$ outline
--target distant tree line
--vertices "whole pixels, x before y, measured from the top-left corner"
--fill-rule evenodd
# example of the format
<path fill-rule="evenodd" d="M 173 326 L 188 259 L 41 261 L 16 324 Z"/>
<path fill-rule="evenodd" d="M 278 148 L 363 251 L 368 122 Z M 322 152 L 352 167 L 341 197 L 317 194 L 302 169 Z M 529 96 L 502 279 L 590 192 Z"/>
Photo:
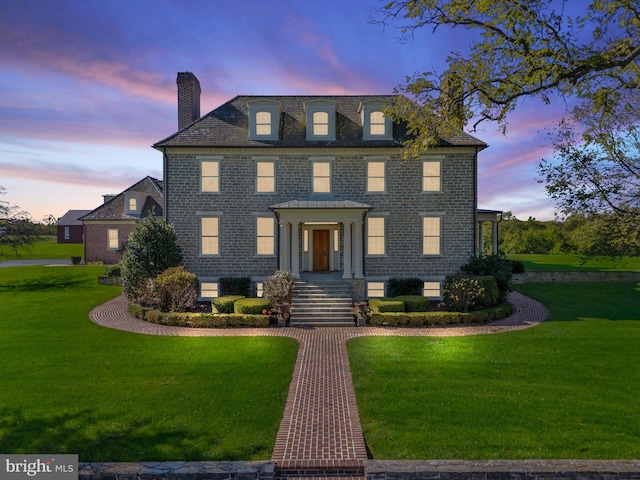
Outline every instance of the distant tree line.
<path fill-rule="evenodd" d="M 499 250 L 506 254 L 576 254 L 586 256 L 602 255 L 607 256 L 640 256 L 640 233 L 637 229 L 635 222 L 627 223 L 617 213 L 583 215 L 575 214 L 562 221 L 539 221 L 532 217 L 524 221 L 517 218 L 510 212 L 504 212 L 499 227 Z M 491 245 L 489 229 L 485 229 L 485 246 Z"/>

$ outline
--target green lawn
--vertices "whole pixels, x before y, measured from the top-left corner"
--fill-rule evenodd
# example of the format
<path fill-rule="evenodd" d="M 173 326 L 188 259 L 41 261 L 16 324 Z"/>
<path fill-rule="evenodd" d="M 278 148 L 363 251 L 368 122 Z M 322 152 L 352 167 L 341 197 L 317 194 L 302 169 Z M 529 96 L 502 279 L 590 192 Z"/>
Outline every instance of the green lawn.
<path fill-rule="evenodd" d="M 375 459 L 527 459 L 533 458 L 640 459 L 640 285 L 632 283 L 518 285 L 519 290 L 541 300 L 551 308 L 553 318 L 534 328 L 505 334 L 451 338 L 366 337 L 349 340 L 348 348 L 361 419 L 368 446 Z"/>
<path fill-rule="evenodd" d="M 11 260 L 42 259 L 69 259 L 73 256 L 78 256 L 82 257 L 84 253 L 82 244 L 58 244 L 55 236 L 48 236 L 37 242 L 33 246 L 21 248 L 16 252 L 12 249 L 4 248 L 0 250 L 0 261 Z"/>
<path fill-rule="evenodd" d="M 539 271 L 543 270 L 554 271 L 604 271 L 608 270 L 613 271 L 640 271 L 640 257 L 624 257 L 620 258 L 600 257 L 585 259 L 576 255 L 563 254 L 557 255 L 515 254 L 509 254 L 508 259 L 523 261 L 526 271 Z"/>
<path fill-rule="evenodd" d="M 97 276 L 104 272 L 103 266 L 51 266 L 0 268 L 0 445 L 0 451 L 10 453 L 78 453 L 81 461 L 248 460 L 269 459 L 280 422 L 298 348 L 295 340 L 275 337 L 243 338 L 239 337 L 201 338 L 147 336 L 112 330 L 95 325 L 87 318 L 90 309 L 119 294 L 120 288 L 97 285 Z"/>

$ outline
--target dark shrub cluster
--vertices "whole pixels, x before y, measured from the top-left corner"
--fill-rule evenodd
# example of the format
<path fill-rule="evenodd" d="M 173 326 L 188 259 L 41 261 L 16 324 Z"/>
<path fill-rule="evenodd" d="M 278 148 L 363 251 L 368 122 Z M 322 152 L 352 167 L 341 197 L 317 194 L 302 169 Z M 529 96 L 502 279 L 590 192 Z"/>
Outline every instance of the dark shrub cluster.
<path fill-rule="evenodd" d="M 418 278 L 414 278 L 400 279 L 394 278 L 389 280 L 389 296 L 394 297 L 410 295 L 418 296 L 422 294 L 423 285 L 423 281 Z"/>
<path fill-rule="evenodd" d="M 219 279 L 220 296 L 241 296 L 246 297 L 250 296 L 251 281 L 250 277 L 242 277 L 236 278 L 228 277 L 224 277 Z"/>

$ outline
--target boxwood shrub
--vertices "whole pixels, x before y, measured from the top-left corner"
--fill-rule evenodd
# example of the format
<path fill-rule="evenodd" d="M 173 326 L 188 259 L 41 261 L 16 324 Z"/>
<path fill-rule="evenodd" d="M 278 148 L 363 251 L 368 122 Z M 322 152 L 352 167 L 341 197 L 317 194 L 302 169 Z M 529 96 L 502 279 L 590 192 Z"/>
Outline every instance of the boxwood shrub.
<path fill-rule="evenodd" d="M 402 313 L 398 312 L 380 313 L 372 313 L 370 317 L 370 324 L 377 326 L 440 326 L 458 324 L 487 323 L 504 318 L 511 314 L 513 309 L 512 305 L 508 303 L 504 303 L 498 306 L 489 309 L 470 312 L 444 312 L 440 311 L 432 312 L 414 312 Z"/>
<path fill-rule="evenodd" d="M 265 327 L 269 326 L 270 320 L 270 315 L 238 314 L 212 314 L 163 312 L 154 309 L 145 311 L 145 320 L 154 323 L 163 325 L 187 327 L 202 328 L 247 327 Z"/>
<path fill-rule="evenodd" d="M 425 312 L 429 311 L 430 302 L 430 298 L 417 295 L 404 295 L 402 296 L 394 297 L 393 300 L 398 301 L 402 301 L 405 307 L 404 310 L 406 312 Z"/>
<path fill-rule="evenodd" d="M 261 298 L 246 298 L 238 300 L 234 303 L 234 313 L 239 314 L 262 314 L 263 310 L 270 310 L 270 303 L 267 299 Z"/>
<path fill-rule="evenodd" d="M 381 298 L 374 298 L 369 300 L 369 306 L 372 312 L 376 313 L 395 312 L 404 312 L 405 307 L 403 302 L 397 300 L 393 298 L 387 298 L 383 297 Z"/>
<path fill-rule="evenodd" d="M 390 297 L 395 297 L 409 295 L 421 295 L 423 287 L 423 281 L 418 278 L 407 278 L 403 279 L 393 278 L 389 280 L 389 291 L 388 293 Z"/>
<path fill-rule="evenodd" d="M 238 300 L 246 298 L 240 295 L 231 295 L 218 297 L 212 299 L 212 309 L 215 309 L 215 313 L 225 314 L 234 313 L 234 303 Z"/>

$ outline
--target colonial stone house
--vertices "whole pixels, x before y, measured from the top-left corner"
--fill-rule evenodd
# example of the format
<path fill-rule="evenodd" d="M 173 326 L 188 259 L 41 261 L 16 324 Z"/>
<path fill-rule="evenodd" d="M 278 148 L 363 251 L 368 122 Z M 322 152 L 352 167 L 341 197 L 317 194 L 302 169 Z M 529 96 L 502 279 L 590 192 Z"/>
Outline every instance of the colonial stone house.
<path fill-rule="evenodd" d="M 402 143 L 408 138 L 405 126 L 393 123 L 383 113 L 383 108 L 395 101 L 392 95 L 238 96 L 200 117 L 200 83 L 191 72 L 178 73 L 178 131 L 153 146 L 163 153 L 165 217 L 175 228 L 183 251 L 185 268 L 199 276 L 204 299 L 218 294 L 218 280 L 223 277 L 251 277 L 259 289 L 261 281 L 278 269 L 285 269 L 304 279 L 310 276 L 336 278 L 351 284 L 355 297 L 384 296 L 390 278 L 421 278 L 424 283 L 424 295 L 438 298 L 444 277 L 457 271 L 477 250 L 477 154 L 488 145 L 464 132 L 443 140 L 418 160 L 400 160 Z"/>
<path fill-rule="evenodd" d="M 120 193 L 113 195 L 104 195 L 104 203 L 79 219 L 83 222 L 85 242 L 84 249 L 85 262 L 102 262 L 108 265 L 116 264 L 122 259 L 123 247 L 130 233 L 138 222 L 153 212 L 157 216 L 163 216 L 163 182 L 148 176 Z"/>

